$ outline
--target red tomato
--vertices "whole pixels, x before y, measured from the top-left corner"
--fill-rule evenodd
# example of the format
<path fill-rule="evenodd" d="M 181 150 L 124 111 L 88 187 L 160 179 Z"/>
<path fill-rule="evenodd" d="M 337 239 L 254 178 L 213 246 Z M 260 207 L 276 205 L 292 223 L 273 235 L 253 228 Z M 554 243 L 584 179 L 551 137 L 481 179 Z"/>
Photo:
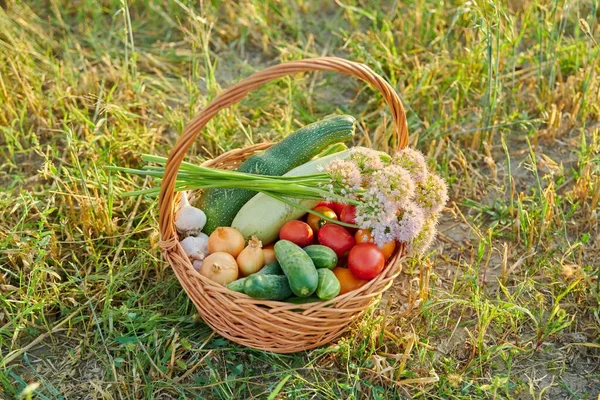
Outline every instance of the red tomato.
<path fill-rule="evenodd" d="M 342 210 L 340 216 L 340 220 L 343 222 L 354 224 L 356 215 L 356 210 L 355 206 L 351 205 L 345 205 Z"/>
<path fill-rule="evenodd" d="M 340 214 L 340 221 L 348 223 L 355 224 L 356 209 L 355 206 L 351 205 L 345 205 L 342 210 Z M 352 234 L 356 233 L 356 228 L 352 228 L 348 227 L 347 230 Z"/>
<path fill-rule="evenodd" d="M 292 220 L 284 224 L 279 233 L 279 238 L 283 240 L 288 240 L 292 242 L 301 247 L 304 247 L 312 243 L 313 239 L 313 231 L 311 227 L 304 222 L 297 220 Z"/>
<path fill-rule="evenodd" d="M 348 257 L 348 263 L 349 269 L 354 276 L 359 279 L 369 280 L 374 278 L 383 270 L 385 263 L 385 258 L 382 252 L 375 244 L 367 243 L 362 243 L 353 247 L 350 251 Z"/>
<path fill-rule="evenodd" d="M 310 213 L 307 218 L 307 222 L 314 232 L 318 232 L 320 228 L 329 221 L 324 220 L 317 216 Z M 322 206 L 316 206 L 313 210 L 320 213 L 329 218 L 336 220 L 338 220 L 338 217 L 335 212 L 328 207 Z"/>
<path fill-rule="evenodd" d="M 319 243 L 328 247 L 334 250 L 338 257 L 345 257 L 353 246 L 355 245 L 355 239 L 346 229 L 339 225 L 332 223 L 327 223 L 318 231 L 318 237 Z"/>
<path fill-rule="evenodd" d="M 370 231 L 365 229 L 359 229 L 355 234 L 355 239 L 357 244 L 364 243 L 374 243 L 374 239 Z M 396 247 L 396 241 L 391 241 L 386 243 L 382 246 L 380 248 L 383 253 L 386 260 L 392 255 Z"/>
<path fill-rule="evenodd" d="M 322 201 L 316 206 L 324 206 L 329 208 L 335 212 L 338 216 L 340 215 L 342 210 L 345 205 L 340 203 L 330 202 Z"/>

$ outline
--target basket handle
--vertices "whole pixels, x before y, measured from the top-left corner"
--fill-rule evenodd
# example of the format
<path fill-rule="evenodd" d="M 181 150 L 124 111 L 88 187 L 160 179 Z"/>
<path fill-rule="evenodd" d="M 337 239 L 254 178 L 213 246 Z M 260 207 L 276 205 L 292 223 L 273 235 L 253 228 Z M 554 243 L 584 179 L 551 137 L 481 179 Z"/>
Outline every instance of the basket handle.
<path fill-rule="evenodd" d="M 321 57 L 287 62 L 269 67 L 250 76 L 224 91 L 219 95 L 204 109 L 190 121 L 177 141 L 167 161 L 159 195 L 159 224 L 163 249 L 167 250 L 175 246 L 176 235 L 173 227 L 174 223 L 173 207 L 174 191 L 178 170 L 186 153 L 199 133 L 213 116 L 217 114 L 221 109 L 226 108 L 242 100 L 252 90 L 271 81 L 287 75 L 309 71 L 330 71 L 354 76 L 370 84 L 380 92 L 390 108 L 394 122 L 396 138 L 399 148 L 405 148 L 408 144 L 408 130 L 404 107 L 398 95 L 390 84 L 366 65 L 335 57 Z"/>

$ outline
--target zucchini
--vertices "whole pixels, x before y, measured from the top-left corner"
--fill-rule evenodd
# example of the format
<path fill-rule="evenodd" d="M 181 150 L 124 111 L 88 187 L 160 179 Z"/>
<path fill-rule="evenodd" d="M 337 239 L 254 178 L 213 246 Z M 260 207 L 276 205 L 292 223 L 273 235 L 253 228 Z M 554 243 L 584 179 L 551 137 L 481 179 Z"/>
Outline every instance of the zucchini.
<path fill-rule="evenodd" d="M 280 176 L 310 160 L 332 144 L 349 140 L 354 134 L 354 127 L 355 119 L 347 115 L 330 117 L 306 126 L 297 131 L 265 151 L 253 155 L 240 165 L 237 171 L 263 175 Z M 195 206 L 203 210 L 207 217 L 207 222 L 203 230 L 209 236 L 218 226 L 230 226 L 234 218 L 243 205 L 254 196 L 257 192 L 241 189 L 230 189 L 214 188 L 205 190 Z"/>
<path fill-rule="evenodd" d="M 238 212 L 233 221 L 231 226 L 239 230 L 246 239 L 255 236 L 264 243 L 271 243 L 277 239 L 279 231 L 284 224 L 288 221 L 298 219 L 306 213 L 298 208 L 279 201 L 265 194 L 259 193 L 247 202 Z M 310 161 L 288 172 L 283 176 L 300 176 L 313 174 L 318 172 L 318 167 L 326 164 L 335 159 L 344 159 L 348 158 L 350 154 L 350 149 L 321 158 Z M 313 209 L 319 202 L 319 200 L 302 200 L 298 203 L 306 209 Z"/>
<path fill-rule="evenodd" d="M 318 285 L 316 293 L 319 298 L 323 300 L 327 300 L 331 299 L 335 297 L 339 294 L 341 289 L 341 285 L 335 274 L 331 270 L 324 268 L 318 270 Z"/>
<path fill-rule="evenodd" d="M 312 245 L 302 248 L 309 256 L 312 260 L 314 264 L 317 269 L 324 268 L 332 270 L 336 266 L 338 262 L 338 258 L 334 250 L 328 247 L 321 245 Z"/>
<path fill-rule="evenodd" d="M 311 295 L 317 290 L 318 282 L 318 273 L 310 257 L 300 247 L 288 240 L 279 240 L 274 247 L 276 257 L 280 264 L 282 269 L 288 280 L 291 289 L 294 294 L 299 297 L 307 297 Z"/>
<path fill-rule="evenodd" d="M 244 292 L 249 296 L 257 299 L 268 300 L 283 300 L 292 296 L 292 292 L 287 278 L 282 275 L 265 275 L 253 274 L 246 278 L 244 285 Z"/>

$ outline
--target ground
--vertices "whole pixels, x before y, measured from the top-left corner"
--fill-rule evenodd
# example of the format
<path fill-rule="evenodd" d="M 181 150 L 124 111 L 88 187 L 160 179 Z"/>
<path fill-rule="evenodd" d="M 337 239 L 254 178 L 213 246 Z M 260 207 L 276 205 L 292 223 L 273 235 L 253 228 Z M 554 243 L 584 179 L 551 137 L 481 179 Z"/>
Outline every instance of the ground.
<path fill-rule="evenodd" d="M 187 398 L 354 399 L 428 398 L 597 399 L 600 393 L 600 223 L 600 104 L 598 0 L 538 2 L 448 1 L 213 1 L 8 1 L 0 11 L 0 398 L 81 399 Z M 107 165 L 139 166 L 141 153 L 167 155 L 186 122 L 220 91 L 257 70 L 281 61 L 331 54 L 366 63 L 395 87 L 407 108 L 411 146 L 422 150 L 451 187 L 436 246 L 422 259 L 409 261 L 392 289 L 339 342 L 307 353 L 283 356 L 247 349 L 220 338 L 202 323 L 157 247 L 158 206 L 154 199 L 121 197 L 125 191 L 156 184 L 108 171 Z M 282 137 L 298 127 L 333 113 L 350 113 L 360 120 L 356 142 L 392 151 L 390 115 L 379 94 L 349 77 L 323 73 L 293 76 L 266 86 L 211 121 L 188 155 L 196 163 L 233 148 Z"/>

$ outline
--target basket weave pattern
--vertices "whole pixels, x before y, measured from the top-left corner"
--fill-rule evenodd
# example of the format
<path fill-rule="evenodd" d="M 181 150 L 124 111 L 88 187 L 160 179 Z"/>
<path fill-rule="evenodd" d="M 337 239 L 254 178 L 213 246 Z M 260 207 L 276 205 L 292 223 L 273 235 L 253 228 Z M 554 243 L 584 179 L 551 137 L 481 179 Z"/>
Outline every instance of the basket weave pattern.
<path fill-rule="evenodd" d="M 368 83 L 380 92 L 390 108 L 393 117 L 398 149 L 408 145 L 407 123 L 403 106 L 396 92 L 386 81 L 365 65 L 333 57 L 321 57 L 284 63 L 267 68 L 238 83 L 218 96 L 188 124 L 172 150 L 167 163 L 159 197 L 160 244 L 165 258 L 169 262 L 182 286 L 196 307 L 203 320 L 219 334 L 235 342 L 250 347 L 280 353 L 291 353 L 314 348 L 335 340 L 373 301 L 392 285 L 394 279 L 401 271 L 401 260 L 404 250 L 404 246 L 399 246 L 381 274 L 360 288 L 328 301 L 300 304 L 252 299 L 244 294 L 231 291 L 197 273 L 181 247 L 174 226 L 174 217 L 176 209 L 176 197 L 174 191 L 177 173 L 187 151 L 201 130 L 218 111 L 240 101 L 252 90 L 275 79 L 292 74 L 309 71 L 332 71 L 354 76 Z M 208 167 L 224 169 L 234 168 L 255 152 L 269 148 L 271 144 L 263 143 L 227 152 L 202 164 Z"/>

